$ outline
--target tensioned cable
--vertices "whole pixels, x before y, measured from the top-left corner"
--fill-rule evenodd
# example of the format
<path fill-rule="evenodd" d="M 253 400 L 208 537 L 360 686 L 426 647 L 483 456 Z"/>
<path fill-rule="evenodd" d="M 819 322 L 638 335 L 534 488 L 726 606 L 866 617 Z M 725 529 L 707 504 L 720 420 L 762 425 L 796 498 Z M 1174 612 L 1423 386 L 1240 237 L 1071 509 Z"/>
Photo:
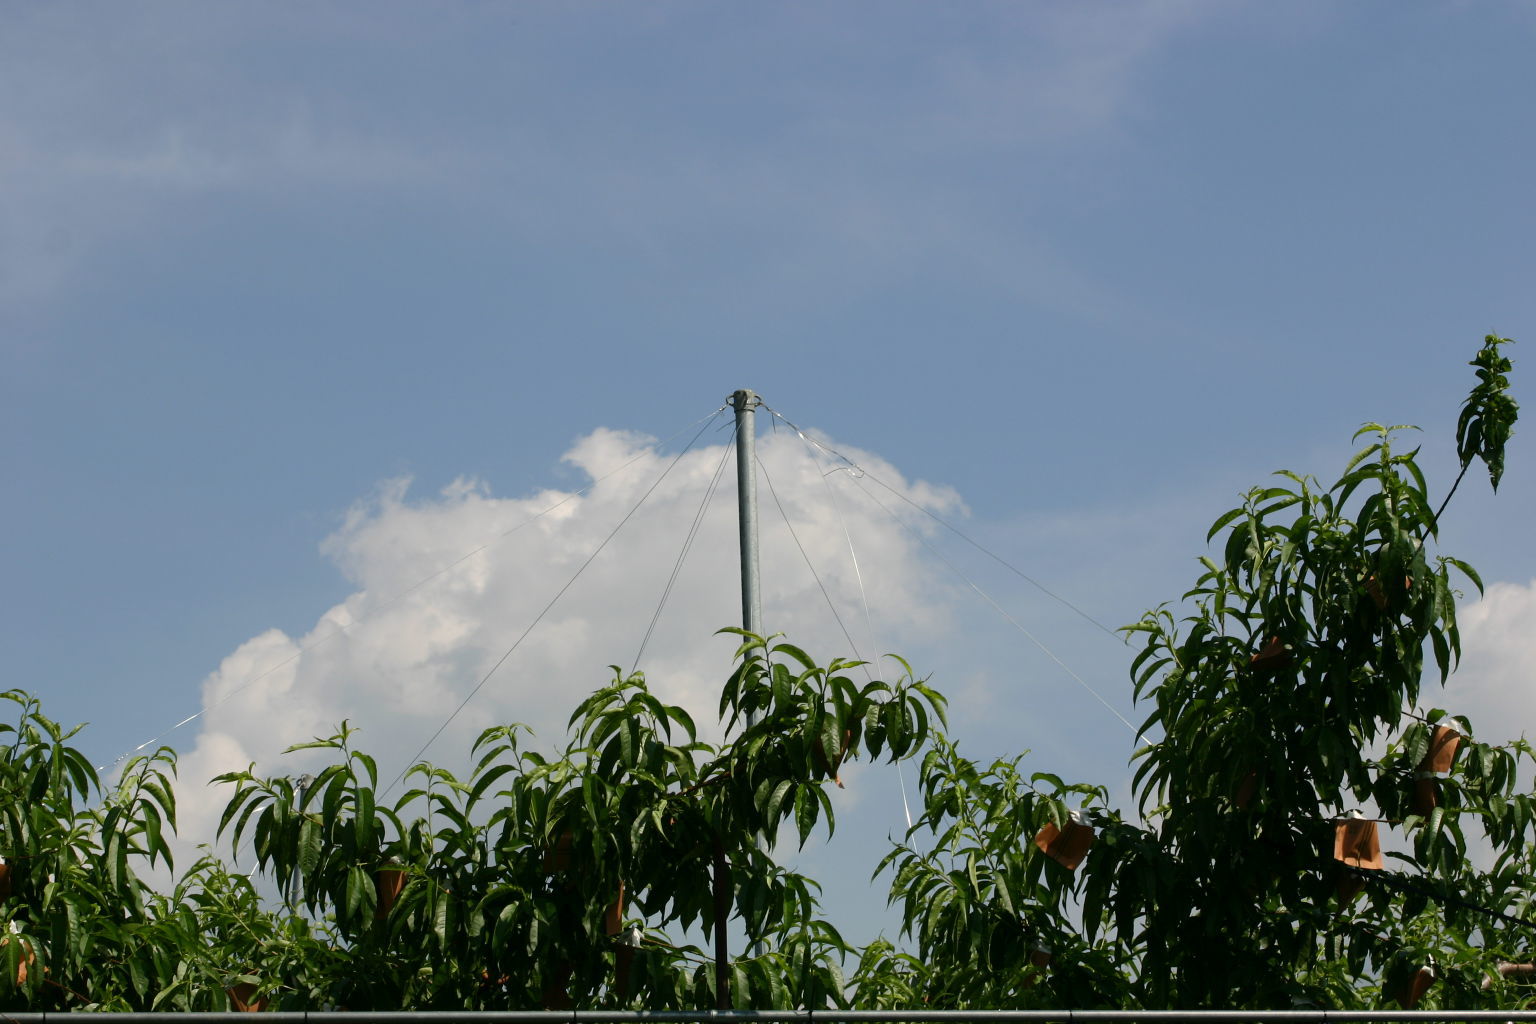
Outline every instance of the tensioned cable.
<path fill-rule="evenodd" d="M 1095 625 L 1113 637 L 1114 632 L 1065 599 L 1055 594 L 1041 584 L 967 536 L 961 531 L 875 476 L 840 452 L 806 435 L 802 429 L 770 407 L 765 406 L 772 415 L 781 420 L 807 443 L 844 463 L 851 480 L 895 522 L 911 535 L 1034 644 L 1139 738 L 1140 734 L 1125 717 L 1043 643 L 950 561 L 930 545 L 927 540 L 901 520 L 895 513 L 862 485 L 861 481 L 866 477 L 949 530 Z"/>
<path fill-rule="evenodd" d="M 1031 632 L 997 603 L 993 598 L 972 581 L 946 557 L 935 549 L 927 540 L 905 523 L 887 506 L 865 488 L 859 478 L 854 478 L 855 484 L 896 522 L 944 564 L 962 581 L 993 607 L 995 611 L 1011 624 L 1129 729 L 1139 741 L 1140 735 L 1135 726 L 1089 684 Z"/>
<path fill-rule="evenodd" d="M 624 471 L 647 454 L 663 446 L 694 427 L 717 417 L 727 406 L 722 405 L 711 413 L 691 423 L 665 438 L 641 449 L 631 458 L 614 469 L 525 520 L 487 541 L 384 601 L 373 610 L 373 616 L 393 606 L 422 587 L 448 573 L 470 559 L 570 502 L 584 495 L 604 481 Z M 122 754 L 108 764 L 95 767 L 98 772 L 104 772 L 168 736 L 178 729 L 220 706 L 261 680 L 329 641 L 348 632 L 367 619 L 358 619 L 339 626 L 331 632 L 299 648 L 287 657 L 249 678 L 217 700 L 164 730 L 160 734 Z"/>
<path fill-rule="evenodd" d="M 873 678 L 867 662 L 859 652 L 857 642 L 852 638 L 827 589 L 799 538 L 789 517 L 781 502 L 765 464 L 759 461 L 758 465 L 775 503 L 795 544 L 819 588 L 826 602 L 855 656 L 861 663 L 867 678 Z M 912 821 L 899 759 L 896 763 L 904 813 L 909 831 L 912 827 Z M 868 605 L 861 576 L 859 576 L 859 587 L 866 617 L 866 624 L 872 637 L 873 630 L 869 622 Z M 847 537 L 857 575 L 857 558 L 852 548 L 851 536 Z"/>
<path fill-rule="evenodd" d="M 808 455 L 817 469 L 842 532 L 846 543 L 859 592 L 862 611 L 866 627 L 866 633 L 872 649 L 876 649 L 875 634 L 866 589 L 852 536 L 836 490 L 831 484 L 829 475 L 837 470 L 826 471 L 822 469 L 823 464 L 815 448 L 800 430 L 794 430 L 805 446 Z M 905 819 L 909 832 L 913 824 L 901 761 L 897 760 L 895 764 Z"/>
<path fill-rule="evenodd" d="M 929 509 L 915 502 L 843 454 L 808 436 L 800 428 L 776 411 L 765 406 L 772 415 L 782 420 L 805 441 L 845 464 L 859 479 L 866 476 L 897 497 L 957 536 L 1048 596 L 1069 609 L 1107 634 L 1124 643 L 1130 642 L 1069 600 L 1057 594 L 1040 582 L 981 544 Z"/>
<path fill-rule="evenodd" d="M 723 449 L 721 458 L 715 470 L 705 494 L 695 515 L 673 568 L 635 657 L 631 674 L 638 670 L 640 661 L 657 625 L 686 559 L 696 538 L 706 512 L 715 494 L 732 449 L 728 443 Z"/>
<path fill-rule="evenodd" d="M 873 650 L 875 646 L 873 626 L 862 575 L 854 545 L 834 489 L 828 483 L 827 474 L 821 471 L 821 464 L 814 448 L 807 444 L 807 452 L 821 477 L 848 548 L 851 562 L 859 590 L 867 637 Z M 859 660 L 864 661 L 863 656 L 859 654 L 858 647 L 837 615 L 836 608 L 816 572 L 777 496 L 775 491 L 773 497 L 788 528 L 829 605 L 855 655 Z M 772 421 L 776 433 L 778 420 L 782 420 L 793 429 L 793 425 L 769 408 L 769 412 L 775 417 Z M 862 667 L 867 679 L 873 679 L 873 675 L 866 660 Z M 769 478 L 766 466 L 759 462 L 764 478 Z M 797 429 L 796 433 L 804 443 L 807 438 Z M 772 492 L 772 480 L 768 479 L 769 487 Z"/>
<path fill-rule="evenodd" d="M 863 661 L 863 657 L 837 609 L 825 584 L 818 573 L 799 537 L 782 504 L 765 465 L 759 460 L 758 467 L 762 474 L 780 514 L 795 544 L 813 577 L 834 618 L 853 652 L 856 659 Z"/>
<path fill-rule="evenodd" d="M 401 770 L 384 791 L 387 796 L 472 700 L 501 666 L 508 660 L 561 598 L 634 515 L 682 458 L 693 446 L 708 427 L 707 421 L 683 449 L 671 461 L 657 478 L 563 586 L 555 594 L 518 638 L 489 669 L 475 686 Z M 707 420 L 722 411 L 718 409 Z"/>

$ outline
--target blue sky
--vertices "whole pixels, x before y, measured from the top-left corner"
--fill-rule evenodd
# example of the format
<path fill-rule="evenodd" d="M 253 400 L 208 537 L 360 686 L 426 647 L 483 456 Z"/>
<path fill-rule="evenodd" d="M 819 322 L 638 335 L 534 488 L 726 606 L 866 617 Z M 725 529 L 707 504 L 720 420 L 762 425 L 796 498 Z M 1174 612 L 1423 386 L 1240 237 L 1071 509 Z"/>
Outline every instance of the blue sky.
<path fill-rule="evenodd" d="M 1451 428 L 1483 333 L 1533 336 L 1533 4 L 1159 4 L 334 4 L 303 8 L 180 3 L 8 5 L 0 49 L 0 327 L 9 684 L 38 692 L 56 718 L 92 722 L 81 743 L 105 761 L 182 719 L 324 625 L 445 564 L 635 447 L 621 432 L 671 436 L 743 387 L 955 518 L 966 531 L 1111 626 L 1183 591 L 1211 520 L 1273 469 L 1335 474 L 1362 420 L 1419 423 L 1431 479 L 1449 484 Z M 518 633 L 630 493 L 617 490 L 535 545 L 504 551 L 458 599 L 430 595 L 387 632 L 416 654 L 355 640 L 333 661 L 305 654 L 286 686 L 221 719 L 214 711 L 170 736 L 198 770 L 267 753 L 253 731 L 374 713 L 373 736 L 404 748 Z M 862 644 L 903 652 L 956 698 L 957 732 L 979 754 L 1034 748 L 1039 767 L 1114 786 L 1123 780 L 1128 731 L 913 541 L 846 491 L 861 563 L 884 587 Z M 545 713 L 632 656 L 719 448 L 699 453 L 627 544 L 654 557 L 615 555 L 601 593 L 577 601 L 533 664 L 509 663 L 470 707 L 488 716 Z M 1536 458 L 1518 436 L 1501 495 L 1469 478 L 1442 539 L 1505 588 L 1475 610 L 1463 702 L 1522 729 L 1536 612 L 1536 548 L 1529 529 Z M 1126 650 L 1007 573 L 949 547 L 966 572 L 1127 715 Z M 711 630 L 732 621 L 729 531 L 703 539 L 653 656 L 696 689 L 720 657 Z M 844 651 L 790 545 L 768 564 L 769 616 Z M 807 503 L 804 527 L 832 564 L 846 545 L 836 521 Z M 848 810 L 891 825 L 890 792 L 871 783 Z M 763 420 L 785 477 L 823 487 Z M 838 598 L 857 603 L 857 579 L 842 572 Z M 1519 396 L 1528 354 L 1515 347 Z"/>

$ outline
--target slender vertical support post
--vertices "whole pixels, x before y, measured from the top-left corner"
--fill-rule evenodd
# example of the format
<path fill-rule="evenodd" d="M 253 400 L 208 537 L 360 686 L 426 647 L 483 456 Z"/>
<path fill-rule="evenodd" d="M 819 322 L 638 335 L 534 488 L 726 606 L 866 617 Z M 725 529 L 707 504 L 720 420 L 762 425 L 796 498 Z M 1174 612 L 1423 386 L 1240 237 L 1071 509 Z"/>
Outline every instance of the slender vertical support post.
<path fill-rule="evenodd" d="M 738 503 L 743 629 L 755 634 L 763 635 L 759 572 L 755 438 L 755 413 L 762 400 L 752 390 L 742 389 L 733 393 L 731 401 L 736 417 Z M 723 857 L 716 861 L 717 985 L 722 987 L 719 1004 L 721 1009 L 729 1008 L 729 996 L 723 992 L 730 976 L 725 965 L 726 953 L 722 913 L 729 914 L 729 873 Z M 753 955 L 760 956 L 766 949 L 761 937 L 752 940 L 751 949 Z M 759 836 L 756 843 L 760 850 L 767 849 L 763 837 Z M 746 721 L 749 728 L 756 722 L 756 715 L 749 714 Z"/>
<path fill-rule="evenodd" d="M 758 541 L 755 442 L 755 411 L 761 400 L 753 391 L 744 389 L 734 392 L 731 400 L 736 416 L 737 465 L 743 628 L 752 633 L 762 634 Z"/>
<path fill-rule="evenodd" d="M 727 929 L 731 905 L 731 887 L 728 861 L 723 839 L 717 834 L 714 841 L 713 862 L 713 883 L 716 1010 L 728 1010 L 732 1009 L 731 976 L 728 948 Z"/>

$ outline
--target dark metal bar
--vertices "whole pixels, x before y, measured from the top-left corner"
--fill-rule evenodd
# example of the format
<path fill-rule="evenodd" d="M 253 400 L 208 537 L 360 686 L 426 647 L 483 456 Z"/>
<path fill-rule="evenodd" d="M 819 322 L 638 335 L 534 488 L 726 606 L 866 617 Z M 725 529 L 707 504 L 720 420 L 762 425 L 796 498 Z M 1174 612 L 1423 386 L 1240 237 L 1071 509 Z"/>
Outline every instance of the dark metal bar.
<path fill-rule="evenodd" d="M 591 1010 L 551 1011 L 364 1011 L 266 1012 L 256 1017 L 238 1012 L 0 1012 L 0 1024 L 46 1024 L 90 1017 L 110 1018 L 112 1024 L 437 1024 L 763 1024 L 956 1024 L 975 1021 L 984 1024 L 1173 1024 L 1180 1021 L 1201 1024 L 1330 1024 L 1337 1022 L 1426 1022 L 1536 1022 L 1536 1010 L 1440 1010 L 1416 1011 L 1292 1009 L 1280 1011 L 1194 1010 L 825 1010 L 613 1011 Z"/>

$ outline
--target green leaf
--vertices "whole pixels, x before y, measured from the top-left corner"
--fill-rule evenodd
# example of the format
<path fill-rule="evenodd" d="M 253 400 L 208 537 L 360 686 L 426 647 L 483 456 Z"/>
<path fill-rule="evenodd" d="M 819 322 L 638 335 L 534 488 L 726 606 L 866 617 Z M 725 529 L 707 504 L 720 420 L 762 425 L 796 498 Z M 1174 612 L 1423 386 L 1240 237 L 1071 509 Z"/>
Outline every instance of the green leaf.
<path fill-rule="evenodd" d="M 1483 347 L 1469 364 L 1478 368 L 1479 383 L 1465 401 L 1457 427 L 1458 455 L 1464 468 L 1475 458 L 1481 458 L 1487 467 L 1492 487 L 1496 492 L 1503 473 L 1505 447 L 1518 417 L 1518 405 L 1508 394 L 1508 380 L 1506 375 L 1513 364 L 1498 351 L 1500 346 L 1513 343 L 1509 339 L 1490 334 L 1485 338 Z"/>
<path fill-rule="evenodd" d="M 815 787 L 801 787 L 796 790 L 794 800 L 795 815 L 800 844 L 803 848 L 814 828 L 819 805 L 814 795 Z"/>
<path fill-rule="evenodd" d="M 798 646 L 785 642 L 781 642 L 774 645 L 773 652 L 777 654 L 784 654 L 796 661 L 805 669 L 813 671 L 818 668 L 816 662 Z"/>
<path fill-rule="evenodd" d="M 297 866 L 301 875 L 307 878 L 313 874 L 320 861 L 322 850 L 322 830 L 318 821 L 306 816 L 300 827 Z"/>
<path fill-rule="evenodd" d="M 1426 821 L 1425 830 L 1429 837 L 1432 845 L 1439 835 L 1442 829 L 1445 820 L 1446 810 L 1445 806 L 1436 806 L 1430 813 Z"/>
<path fill-rule="evenodd" d="M 785 779 L 778 782 L 773 788 L 765 807 L 764 818 L 770 830 L 776 827 L 782 816 L 783 806 L 786 796 L 795 788 L 792 780 Z"/>
<path fill-rule="evenodd" d="M 375 809 L 373 790 L 367 787 L 358 787 L 354 794 L 354 825 L 357 847 L 352 856 L 369 857 L 374 852 L 379 838 L 376 834 Z"/>
<path fill-rule="evenodd" d="M 343 910 L 346 918 L 355 920 L 373 911 L 376 898 L 369 872 L 361 866 L 352 866 L 347 871 L 344 895 Z"/>
<path fill-rule="evenodd" d="M 1451 558 L 1446 558 L 1445 561 L 1456 568 L 1473 582 L 1480 594 L 1484 593 L 1484 585 L 1479 574 L 1470 565 L 1459 559 Z"/>
<path fill-rule="evenodd" d="M 842 753 L 842 730 L 835 714 L 824 714 L 821 722 L 819 740 L 824 761 L 829 774 L 836 775 L 836 769 Z"/>
<path fill-rule="evenodd" d="M 1210 541 L 1219 532 L 1236 519 L 1245 514 L 1246 510 L 1244 507 L 1237 507 L 1222 514 L 1213 524 L 1208 531 L 1206 540 Z"/>

